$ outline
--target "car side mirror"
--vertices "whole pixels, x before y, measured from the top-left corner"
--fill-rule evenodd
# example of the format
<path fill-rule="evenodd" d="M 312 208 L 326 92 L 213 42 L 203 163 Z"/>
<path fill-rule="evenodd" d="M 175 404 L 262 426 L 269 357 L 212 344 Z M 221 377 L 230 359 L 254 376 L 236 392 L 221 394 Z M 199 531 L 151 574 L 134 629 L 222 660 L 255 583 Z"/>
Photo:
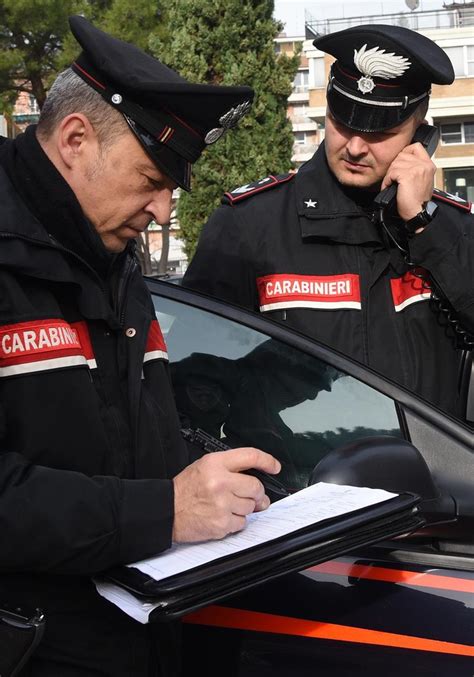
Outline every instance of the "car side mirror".
<path fill-rule="evenodd" d="M 308 485 L 320 482 L 382 489 L 396 493 L 409 492 L 416 494 L 422 499 L 420 508 L 430 524 L 456 520 L 456 503 L 450 495 L 442 495 L 433 481 L 429 468 L 419 451 L 408 441 L 392 436 L 378 436 L 363 438 L 332 450 L 316 465 L 310 476 Z"/>

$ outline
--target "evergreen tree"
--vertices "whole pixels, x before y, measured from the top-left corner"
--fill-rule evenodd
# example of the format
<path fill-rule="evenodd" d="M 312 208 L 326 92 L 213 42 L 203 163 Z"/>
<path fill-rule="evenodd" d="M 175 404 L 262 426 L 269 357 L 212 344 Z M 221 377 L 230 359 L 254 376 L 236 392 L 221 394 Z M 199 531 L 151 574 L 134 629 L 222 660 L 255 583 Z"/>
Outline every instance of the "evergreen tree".
<path fill-rule="evenodd" d="M 166 30 L 166 25 L 164 21 L 164 15 L 162 6 L 167 4 L 163 1 L 149 0 L 113 0 L 109 7 L 97 24 L 104 31 L 118 38 L 134 45 L 146 52 L 150 52 L 150 41 L 152 37 L 164 39 Z"/>
<path fill-rule="evenodd" d="M 210 145 L 193 169 L 192 195 L 182 192 L 178 204 L 178 216 L 188 257 L 193 253 L 203 224 L 219 202 L 223 191 L 264 177 L 270 173 L 284 173 L 290 169 L 293 140 L 291 126 L 286 113 L 287 100 L 300 57 L 289 58 L 275 53 L 274 40 L 282 27 L 272 16 L 274 5 L 273 0 L 171 0 L 167 7 L 167 44 L 157 39 L 150 44 L 157 56 L 189 80 L 208 84 L 249 85 L 255 90 L 255 101 L 251 112 L 239 122 L 237 128 L 230 131 L 214 145 Z"/>
<path fill-rule="evenodd" d="M 67 19 L 69 15 L 82 11 L 86 3 L 81 0 L 0 0 L 0 111 L 11 109 L 20 91 L 25 91 L 34 95 L 40 107 L 45 100 L 48 83 L 57 73 L 57 63 L 62 49 L 64 38 L 69 29 Z"/>
<path fill-rule="evenodd" d="M 81 14 L 92 20 L 96 26 L 123 40 L 133 43 L 148 52 L 150 36 L 162 36 L 165 27 L 160 12 L 161 2 L 150 0 L 135 0 L 134 4 L 126 0 L 0 0 L 0 111 L 10 111 L 19 93 L 25 91 L 34 95 L 41 109 L 44 102 L 48 88 L 59 72 L 69 65 L 81 49 L 69 31 L 68 16 L 75 14 Z"/>

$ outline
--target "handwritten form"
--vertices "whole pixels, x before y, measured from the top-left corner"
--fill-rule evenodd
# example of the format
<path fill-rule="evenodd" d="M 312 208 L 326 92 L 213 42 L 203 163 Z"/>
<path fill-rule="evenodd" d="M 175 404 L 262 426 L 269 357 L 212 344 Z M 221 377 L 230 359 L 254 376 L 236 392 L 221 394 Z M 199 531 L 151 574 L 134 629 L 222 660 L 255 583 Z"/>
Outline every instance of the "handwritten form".
<path fill-rule="evenodd" d="M 220 540 L 188 544 L 175 544 L 167 551 L 155 557 L 128 565 L 137 569 L 156 580 L 160 580 L 223 557 L 237 553 L 252 547 L 275 539 L 330 518 L 334 518 L 364 508 L 380 503 L 397 495 L 384 490 L 323 483 L 317 483 L 270 505 L 266 511 L 251 514 L 247 518 L 247 524 L 244 530 Z M 139 600 L 116 585 L 99 581 L 94 581 L 100 594 L 140 622 L 146 623 L 152 610 L 160 605 Z"/>

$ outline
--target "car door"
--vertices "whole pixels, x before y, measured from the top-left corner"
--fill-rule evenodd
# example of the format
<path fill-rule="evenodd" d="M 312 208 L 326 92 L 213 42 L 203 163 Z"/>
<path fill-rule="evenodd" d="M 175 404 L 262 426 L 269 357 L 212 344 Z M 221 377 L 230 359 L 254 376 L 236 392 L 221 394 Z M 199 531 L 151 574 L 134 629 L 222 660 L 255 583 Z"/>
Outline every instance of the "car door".
<path fill-rule="evenodd" d="M 183 430 L 202 430 L 209 436 L 230 446 L 257 446 L 277 456 L 282 464 L 281 480 L 292 492 L 307 485 L 332 455 L 355 444 L 386 439 L 409 441 L 419 450 L 444 501 L 437 524 L 407 538 L 381 544 L 276 580 L 189 615 L 184 620 L 186 644 L 185 661 L 186 675 L 202 669 L 206 675 L 367 675 L 474 675 L 474 459 L 472 430 L 364 367 L 315 342 L 262 317 L 175 286 L 149 281 L 157 315 L 167 343 L 172 378 Z M 191 459 L 205 452 L 197 445 L 190 445 Z M 374 476 L 384 477 L 383 456 Z"/>

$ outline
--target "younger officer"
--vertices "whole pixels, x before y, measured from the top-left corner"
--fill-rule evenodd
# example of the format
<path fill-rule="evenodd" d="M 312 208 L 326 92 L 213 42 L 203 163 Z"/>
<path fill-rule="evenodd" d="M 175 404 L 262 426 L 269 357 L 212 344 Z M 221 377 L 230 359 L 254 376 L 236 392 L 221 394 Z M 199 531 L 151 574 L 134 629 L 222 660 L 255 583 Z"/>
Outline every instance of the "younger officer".
<path fill-rule="evenodd" d="M 197 251 L 185 277 L 185 284 L 255 310 L 323 342 L 382 373 L 457 416 L 464 413 L 459 383 L 466 330 L 474 333 L 474 227 L 469 204 L 433 189 L 435 167 L 421 143 L 411 142 L 427 111 L 431 83 L 448 84 L 455 78 L 451 64 L 443 50 L 423 35 L 395 26 L 373 25 L 356 27 L 315 39 L 314 46 L 337 57 L 329 75 L 325 140 L 311 160 L 295 175 L 271 176 L 228 193 L 203 230 Z M 449 311 L 452 327 L 456 317 L 457 344 L 448 335 L 439 316 L 439 305 L 430 303 L 430 287 Z M 394 183 L 398 188 L 393 204 L 381 212 L 374 200 L 378 192 Z"/>
<path fill-rule="evenodd" d="M 99 596 L 90 577 L 107 568 L 155 555 L 175 542 L 220 538 L 244 527 L 246 514 L 269 505 L 260 481 L 238 471 L 254 467 L 274 473 L 280 468 L 276 459 L 251 447 L 213 454 L 186 467 L 187 462 L 169 379 L 166 347 L 134 255 L 133 242 L 153 218 L 161 224 L 169 220 L 172 189 L 177 185 L 189 190 L 190 167 L 208 143 L 235 124 L 250 105 L 253 91 L 244 87 L 216 87 L 190 84 L 152 57 L 97 30 L 80 16 L 70 19 L 71 31 L 84 50 L 75 63 L 53 84 L 38 125 L 12 141 L 4 140 L 0 152 L 0 601 L 18 607 L 41 607 L 47 619 L 44 637 L 28 669 L 28 677 L 67 677 L 179 675 L 179 666 L 170 626 L 146 627 L 134 621 Z"/>

